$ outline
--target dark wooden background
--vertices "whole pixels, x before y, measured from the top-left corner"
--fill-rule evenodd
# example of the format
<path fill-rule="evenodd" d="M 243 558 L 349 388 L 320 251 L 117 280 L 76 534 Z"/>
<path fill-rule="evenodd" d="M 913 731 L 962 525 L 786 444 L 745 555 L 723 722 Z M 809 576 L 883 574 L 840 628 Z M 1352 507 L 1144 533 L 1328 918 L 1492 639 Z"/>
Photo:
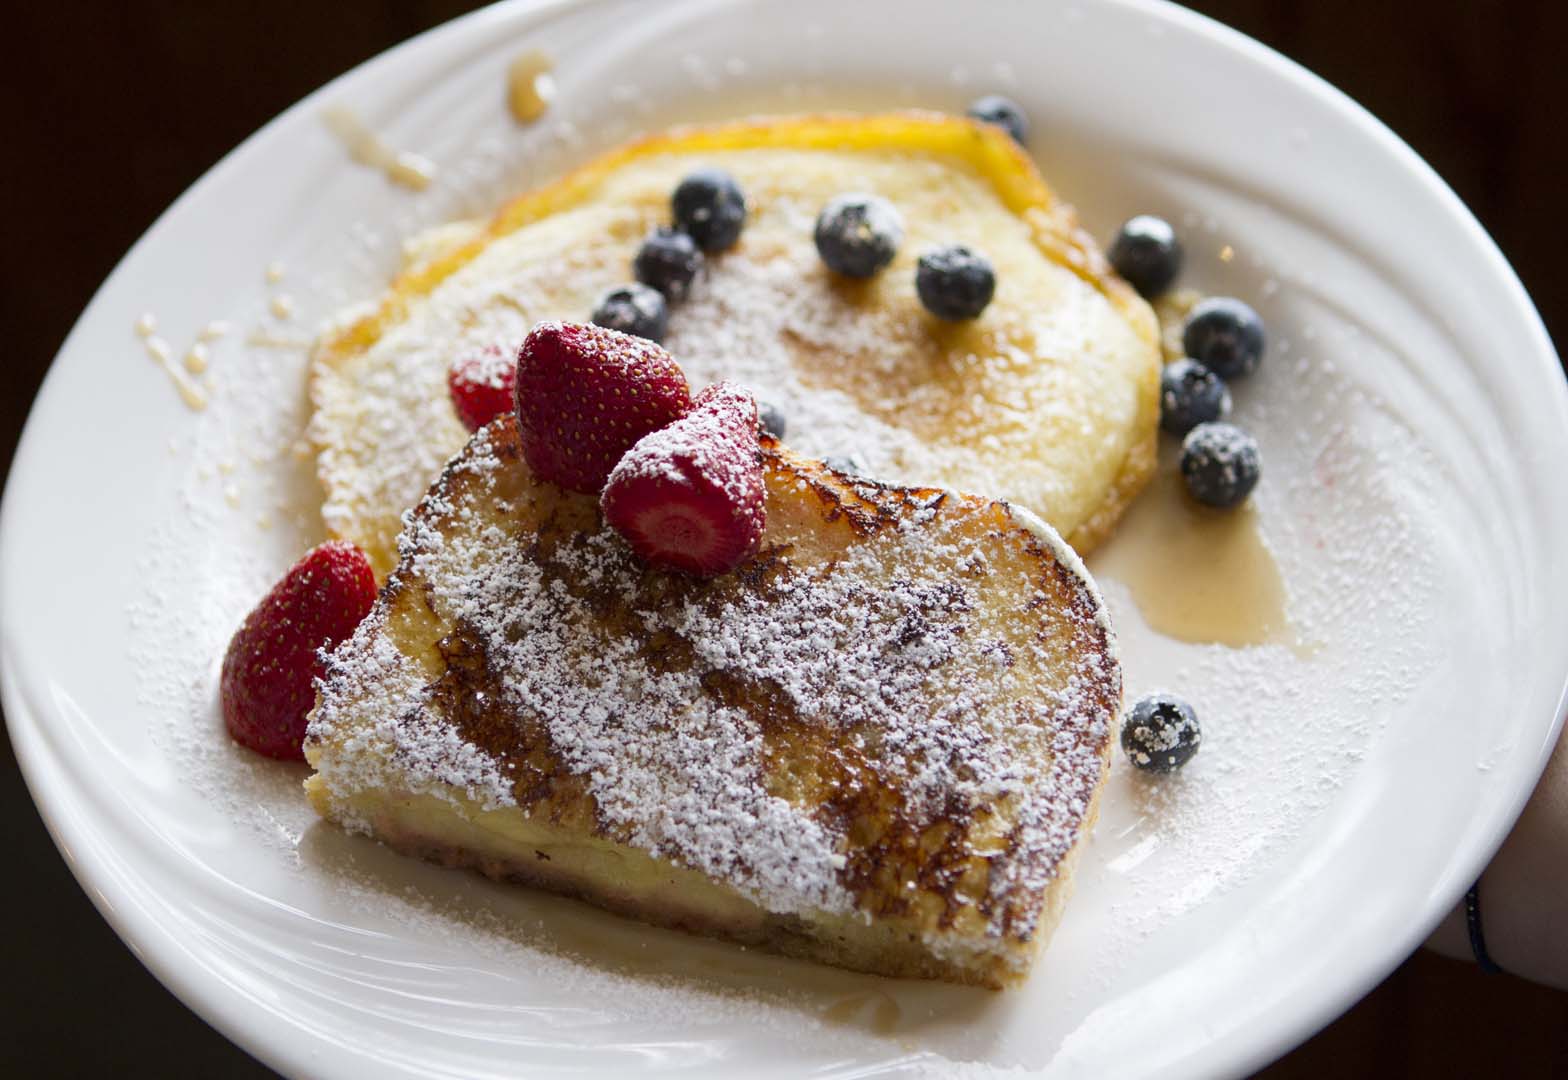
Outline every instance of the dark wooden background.
<path fill-rule="evenodd" d="M 7 467 L 36 385 L 73 322 L 118 258 L 176 196 L 232 146 L 302 95 L 372 54 L 471 7 L 456 0 L 273 1 L 217 4 L 189 0 L 156 4 L 11 5 L 3 30 L 8 76 L 0 104 L 6 166 L 0 175 L 7 253 L 0 263 L 5 351 L 0 364 L 0 456 Z M 1568 287 L 1560 197 L 1568 172 L 1564 118 L 1568 78 L 1560 53 L 1568 34 L 1568 6 L 1544 0 L 1489 4 L 1460 0 L 1204 0 L 1192 5 L 1289 55 L 1364 103 L 1431 162 L 1475 212 L 1515 265 L 1559 343 L 1568 324 Z M 7 969 L 0 981 L 0 1073 L 7 1076 L 240 1077 L 271 1075 L 204 1025 L 155 982 L 95 914 L 49 841 L 16 772 L 7 741 L 0 769 L 0 815 L 10 866 L 3 889 Z M 1261 1075 L 1274 1078 L 1503 1075 L 1568 1076 L 1568 996 L 1419 951 L 1348 1014 Z"/>

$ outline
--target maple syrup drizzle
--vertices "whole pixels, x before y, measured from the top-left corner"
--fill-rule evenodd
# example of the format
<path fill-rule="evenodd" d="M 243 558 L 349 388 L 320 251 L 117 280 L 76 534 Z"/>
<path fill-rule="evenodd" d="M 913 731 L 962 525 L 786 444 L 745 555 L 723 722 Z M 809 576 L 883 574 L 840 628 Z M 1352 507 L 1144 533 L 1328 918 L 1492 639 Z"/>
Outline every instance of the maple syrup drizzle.
<path fill-rule="evenodd" d="M 839 1023 L 853 1023 L 862 1025 L 878 1035 L 889 1035 L 897 1029 L 901 1016 L 901 1008 L 897 1000 L 885 991 L 870 991 L 849 995 L 833 1003 L 822 1014 L 827 1020 Z"/>
<path fill-rule="evenodd" d="M 379 169 L 393 182 L 416 191 L 427 189 L 434 177 L 436 167 L 430 160 L 416 153 L 395 150 L 369 129 L 351 109 L 341 106 L 333 106 L 324 111 L 323 118 L 328 127 L 342 142 L 352 158 L 359 163 Z"/>
<path fill-rule="evenodd" d="M 548 109 L 555 96 L 556 88 L 552 73 L 554 62 L 548 55 L 537 50 L 529 50 L 518 55 L 508 67 L 507 102 L 513 117 L 520 124 L 526 125 L 537 121 Z"/>
<path fill-rule="evenodd" d="M 1126 585 L 1146 623 L 1157 632 L 1182 641 L 1240 647 L 1282 643 L 1300 654 L 1310 652 L 1286 617 L 1286 590 L 1277 563 L 1260 535 L 1258 511 L 1251 501 L 1229 512 L 1201 506 L 1186 493 L 1173 454 L 1163 454 L 1160 466 L 1145 492 L 1134 502 L 1110 540 L 1089 559 L 1092 572 Z"/>

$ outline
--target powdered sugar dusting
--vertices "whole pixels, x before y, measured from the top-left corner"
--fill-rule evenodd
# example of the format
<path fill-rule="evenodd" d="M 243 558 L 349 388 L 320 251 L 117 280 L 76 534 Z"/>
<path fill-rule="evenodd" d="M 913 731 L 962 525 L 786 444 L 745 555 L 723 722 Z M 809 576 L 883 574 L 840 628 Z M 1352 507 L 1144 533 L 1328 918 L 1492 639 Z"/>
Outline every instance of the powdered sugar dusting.
<path fill-rule="evenodd" d="M 694 403 L 693 411 L 674 423 L 645 435 L 623 456 L 609 476 L 608 487 L 637 478 L 662 480 L 678 486 L 689 484 L 688 469 L 714 482 L 737 508 L 757 497 L 750 469 L 745 468 L 754 457 L 758 421 L 755 401 L 743 389 L 715 384 Z"/>
<path fill-rule="evenodd" d="M 487 809 L 514 804 L 509 788 L 494 762 L 448 727 L 425 719 L 428 691 L 419 668 L 385 637 L 384 613 L 377 613 L 363 621 L 351 639 L 329 655 L 326 682 L 372 688 L 382 707 L 362 712 L 361 703 L 326 692 L 311 719 L 311 734 L 326 747 L 315 767 L 330 785 L 350 790 L 372 785 L 395 785 L 416 793 L 448 798 L 454 790 Z"/>
<path fill-rule="evenodd" d="M 889 417 L 869 408 L 847 389 L 816 383 L 794 363 L 793 354 L 800 341 L 839 357 L 846 366 L 868 364 L 886 371 L 916 361 L 900 354 L 899 345 L 855 307 L 801 291 L 800 282 L 820 274 L 819 259 L 809 243 L 801 242 L 762 261 L 739 253 L 724 258 L 710 281 L 672 316 L 667 342 L 696 386 L 728 379 L 744 385 L 787 417 L 789 446 L 819 458 L 857 456 L 871 476 L 887 482 L 926 483 L 949 474 L 959 449 L 951 436 L 937 437 L 908 423 L 909 417 Z M 976 470 L 965 490 L 1004 492 L 1009 485 L 978 462 L 969 463 Z M 802 206 L 797 211 L 803 238 L 809 239 L 810 217 Z"/>
<path fill-rule="evenodd" d="M 471 382 L 494 389 L 510 388 L 516 361 L 516 350 L 492 346 L 475 351 L 465 374 Z"/>
<path fill-rule="evenodd" d="M 730 378 L 787 414 L 789 446 L 816 457 L 859 455 L 875 479 L 990 493 L 1018 500 L 1068 535 L 1100 508 L 1132 446 L 1146 435 L 1148 377 L 1154 357 L 1134 326 L 1105 296 L 1041 252 L 1027 221 L 1004 208 L 990 184 L 958 160 L 911 152 L 841 152 L 776 150 L 653 155 L 604 179 L 594 197 L 500 237 L 428 294 L 412 296 L 380 339 L 322 366 L 313 391 L 320 411 L 314 425 L 328 497 L 324 515 L 335 532 L 390 548 L 398 512 L 412 503 L 465 437 L 438 385 L 453 355 L 475 345 L 517 343 L 539 320 L 586 320 L 604 291 L 626 283 L 639 242 L 668 215 L 669 191 L 698 163 L 732 171 L 745 190 L 751 213 L 737 248 L 708 260 L 706 275 L 672 311 L 665 343 L 697 387 Z M 852 179 L 899 203 L 911 232 L 902 252 L 876 280 L 850 288 L 825 269 L 811 239 L 816 213 Z M 998 295 L 982 319 L 957 327 L 936 326 L 914 295 L 913 260 L 920 249 L 958 239 L 982 249 L 998 268 Z"/>
<path fill-rule="evenodd" d="M 781 731 L 809 732 L 858 761 L 863 781 L 896 790 L 901 818 L 917 831 L 952 816 L 1000 814 L 1008 844 L 991 860 L 987 924 L 991 933 L 1029 937 L 1058 864 L 1077 841 L 1099 780 L 1119 683 L 1092 606 L 1061 608 L 1028 579 L 988 582 L 987 562 L 1024 545 L 1027 531 L 1003 543 L 974 526 L 975 503 L 944 507 L 940 499 L 825 563 L 797 563 L 782 555 L 748 584 L 651 590 L 646 571 L 614 532 L 601 526 L 568 536 L 548 550 L 510 536 L 487 516 L 498 470 L 493 427 L 481 433 L 446 483 L 407 523 L 403 554 L 432 611 L 476 636 L 510 714 L 542 723 L 554 754 L 587 783 L 603 833 L 733 884 L 770 911 L 851 911 L 855 906 L 856 858 L 866 858 L 827 807 L 780 796 L 773 761 Z M 358 714 L 372 733 L 443 723 L 413 685 L 381 693 L 383 627 L 375 624 L 337 652 L 312 736 L 330 739 Z M 740 708 L 714 692 L 714 680 L 755 689 L 773 704 Z M 997 625 L 994 596 L 1011 596 L 1033 615 L 1015 628 Z M 369 778 L 333 760 L 321 764 L 329 783 L 348 791 Z M 415 771 L 424 778 L 450 767 L 448 744 L 434 743 Z M 622 610 L 640 633 L 605 616 Z M 406 768 L 411 740 L 394 740 Z M 791 535 L 770 533 L 769 544 L 789 544 Z"/>

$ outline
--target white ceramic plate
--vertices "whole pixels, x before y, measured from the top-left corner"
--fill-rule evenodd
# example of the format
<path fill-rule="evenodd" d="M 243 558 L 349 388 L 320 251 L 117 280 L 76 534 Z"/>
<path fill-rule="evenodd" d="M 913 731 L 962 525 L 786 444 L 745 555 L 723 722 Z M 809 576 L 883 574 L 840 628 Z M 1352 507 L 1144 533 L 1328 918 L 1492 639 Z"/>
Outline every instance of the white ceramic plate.
<path fill-rule="evenodd" d="M 520 1 L 458 21 L 362 66 L 269 125 L 205 177 L 131 251 L 74 329 L 39 396 L 5 494 L 0 574 L 5 706 L 16 751 L 59 846 L 102 912 L 163 982 L 234 1040 L 288 1075 L 464 1076 L 681 1069 L 711 1073 L 857 1075 L 965 1066 L 1069 1075 L 1216 1075 L 1253 1069 L 1330 1019 L 1407 955 L 1476 875 L 1522 806 L 1555 735 L 1568 648 L 1566 563 L 1551 553 L 1568 530 L 1568 399 L 1551 345 L 1517 280 L 1468 212 L 1410 151 L 1354 104 L 1275 54 L 1183 10 L 1140 2 L 959 5 L 909 0 L 639 3 L 602 0 L 569 6 Z M 1238 417 L 1261 435 L 1269 468 L 1256 499 L 1309 651 L 1188 646 L 1150 633 L 1116 581 L 1105 582 L 1122 631 L 1130 695 L 1164 682 L 1186 691 L 1206 716 L 1205 750 L 1181 777 L 1150 785 L 1118 761 L 1072 905 L 1044 962 L 1021 991 L 995 994 L 825 971 L 621 921 L 574 904 L 409 862 L 315 822 L 299 796 L 300 770 L 253 759 L 226 743 L 214 709 L 214 670 L 230 628 L 317 531 L 309 465 L 292 450 L 302 422 L 301 350 L 247 343 L 252 330 L 298 339 L 342 304 L 375 296 L 415 227 L 476 211 L 639 129 L 751 111 L 913 105 L 952 109 L 992 89 L 1013 94 L 1032 114 L 1042 168 L 1102 237 L 1129 214 L 1150 209 L 1183 224 L 1192 284 L 1254 300 L 1273 333 L 1266 367 L 1238 392 Z M 441 166 L 436 186 L 417 196 L 348 161 L 319 118 L 327 104 L 349 104 L 393 142 L 425 152 Z M 132 329 L 149 310 L 177 357 L 211 319 L 236 327 L 212 347 L 213 407 L 189 412 Z M 559 104 L 536 129 L 516 129 L 501 106 L 504 65 L 525 46 L 558 58 Z M 297 306 L 286 322 L 267 313 L 280 292 Z"/>

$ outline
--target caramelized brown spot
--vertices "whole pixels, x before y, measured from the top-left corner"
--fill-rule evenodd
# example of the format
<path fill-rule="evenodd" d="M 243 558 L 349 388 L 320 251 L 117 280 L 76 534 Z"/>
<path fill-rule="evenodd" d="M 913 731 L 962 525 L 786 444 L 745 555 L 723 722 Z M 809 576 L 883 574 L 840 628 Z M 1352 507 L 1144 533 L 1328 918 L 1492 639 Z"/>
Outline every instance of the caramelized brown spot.
<path fill-rule="evenodd" d="M 695 672 L 711 701 L 746 711 L 762 732 L 763 751 L 757 768 L 769 794 L 787 801 L 842 838 L 846 862 L 837 875 L 860 909 L 876 915 L 919 914 L 947 927 L 968 907 L 1008 934 L 1028 938 L 1038 914 L 1033 896 L 1005 886 L 1010 864 L 1024 856 L 1011 800 L 981 806 L 951 792 L 940 805 L 916 808 L 906 798 L 907 779 L 881 761 L 883 732 L 871 723 L 860 728 L 837 717 L 804 716 L 789 693 L 769 679 L 705 663 L 680 633 L 648 627 L 669 624 L 656 616 L 691 602 L 717 615 L 741 593 L 764 601 L 802 571 L 790 563 L 788 546 L 768 546 L 731 575 L 704 581 L 646 568 L 628 552 L 613 576 L 636 583 L 631 595 L 586 581 L 562 556 L 597 525 L 597 510 L 573 497 L 552 504 L 535 531 L 521 539 L 528 559 L 541 569 L 547 586 L 563 590 L 590 609 L 596 633 L 631 644 L 653 672 Z M 585 778 L 569 772 L 551 741 L 546 720 L 501 701 L 501 683 L 476 629 L 461 623 L 438 644 L 447 669 L 431 687 L 432 705 L 466 739 L 493 757 L 511 780 L 519 807 L 612 839 L 621 840 L 601 819 Z M 917 515 L 933 515 L 948 509 L 949 495 L 934 489 L 903 489 L 839 481 L 818 464 L 783 453 L 765 436 L 762 449 L 770 467 L 804 482 L 825 520 L 845 520 L 861 538 Z M 1042 576 L 1026 603 L 1043 641 L 1069 639 L 1076 655 L 1111 656 L 1108 632 L 1096 619 L 1093 601 L 1071 570 L 1013 520 L 1004 504 L 994 503 L 983 508 L 993 535 L 1025 533 L 1023 545 Z M 963 635 L 970 589 L 982 586 L 988 568 L 977 563 L 930 587 L 904 582 L 899 594 L 914 598 L 895 618 L 889 640 L 893 649 L 911 648 L 938 634 Z M 1108 658 L 1109 678 L 1098 680 L 1079 704 L 1087 713 L 1113 716 L 1119 699 L 1119 672 Z M 495 452 L 504 460 L 518 458 L 514 426 L 507 420 L 495 429 Z M 1108 735 L 1092 736 L 1088 724 L 1067 724 L 1077 746 L 1099 752 Z M 1002 666 L 1014 664 L 1012 646 L 1001 640 L 992 645 Z M 446 495 L 459 480 L 449 468 L 437 492 Z M 496 501 L 528 497 L 527 491 L 497 490 Z M 1020 723 L 1028 719 L 1029 702 L 1015 704 Z M 957 749 L 947 766 L 962 771 Z M 527 634 L 520 623 L 506 633 Z"/>

